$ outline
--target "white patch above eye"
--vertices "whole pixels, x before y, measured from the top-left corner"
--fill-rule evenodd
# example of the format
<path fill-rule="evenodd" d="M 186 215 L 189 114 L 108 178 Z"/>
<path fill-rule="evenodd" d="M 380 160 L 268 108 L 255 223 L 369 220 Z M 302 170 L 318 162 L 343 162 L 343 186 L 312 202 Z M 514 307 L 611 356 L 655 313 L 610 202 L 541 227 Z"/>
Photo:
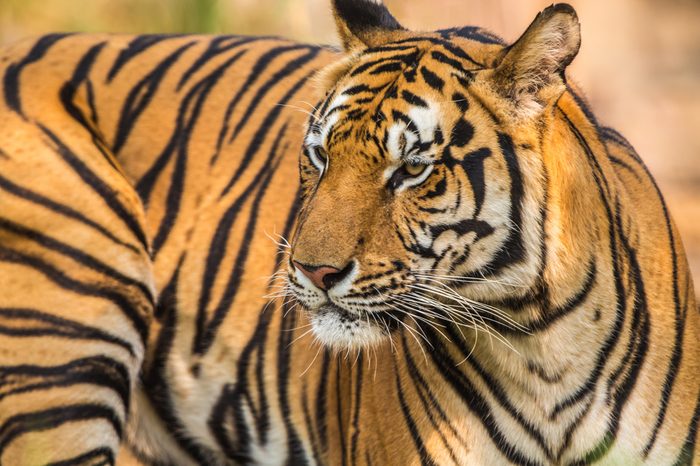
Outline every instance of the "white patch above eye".
<path fill-rule="evenodd" d="M 349 98 L 349 96 L 343 93 L 348 89 L 346 88 L 335 96 L 333 100 L 328 106 L 326 111 L 326 115 L 332 112 L 338 107 L 344 104 Z"/>
<path fill-rule="evenodd" d="M 417 135 L 407 130 L 407 125 L 403 122 L 395 122 L 387 131 L 387 147 L 390 158 L 394 161 L 400 160 L 404 154 L 405 149 L 411 147 L 418 139 Z M 405 142 L 400 141 L 403 137 Z"/>
<path fill-rule="evenodd" d="M 344 95 L 341 91 L 333 100 L 329 105 L 325 113 L 321 119 L 322 123 L 321 132 L 320 130 L 321 141 L 326 141 L 328 134 L 337 122 L 340 116 L 340 112 L 334 111 L 337 107 L 345 104 L 349 98 L 349 95 Z"/>
<path fill-rule="evenodd" d="M 428 101 L 428 108 L 416 106 L 412 107 L 408 114 L 409 118 L 413 121 L 419 132 L 422 141 L 430 141 L 434 138 L 435 131 L 439 123 L 437 106 Z"/>

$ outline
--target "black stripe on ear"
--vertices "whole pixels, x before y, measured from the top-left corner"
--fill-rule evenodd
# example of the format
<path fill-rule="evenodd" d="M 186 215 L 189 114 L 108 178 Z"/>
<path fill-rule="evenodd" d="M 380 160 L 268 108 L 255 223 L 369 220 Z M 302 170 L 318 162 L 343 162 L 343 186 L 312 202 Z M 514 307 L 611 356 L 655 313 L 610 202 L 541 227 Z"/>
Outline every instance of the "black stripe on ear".
<path fill-rule="evenodd" d="M 365 31 L 369 29 L 390 30 L 400 30 L 404 29 L 386 8 L 381 1 L 363 0 L 333 0 L 333 5 L 337 15 L 355 35 L 360 35 Z"/>

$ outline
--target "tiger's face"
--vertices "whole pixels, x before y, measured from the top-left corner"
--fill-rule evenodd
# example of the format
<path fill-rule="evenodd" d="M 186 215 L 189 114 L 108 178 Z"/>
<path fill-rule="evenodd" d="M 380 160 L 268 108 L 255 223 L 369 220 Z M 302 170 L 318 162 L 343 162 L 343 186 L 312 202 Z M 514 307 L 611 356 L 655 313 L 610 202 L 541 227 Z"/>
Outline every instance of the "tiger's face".
<path fill-rule="evenodd" d="M 479 50 L 465 50 L 464 44 L 431 35 L 370 47 L 349 60 L 332 87 L 312 117 L 305 139 L 300 166 L 303 201 L 288 263 L 289 289 L 308 313 L 317 339 L 330 348 L 355 348 L 377 344 L 403 324 L 453 319 L 470 299 L 508 298 L 503 282 L 529 283 L 536 278 L 539 259 L 539 218 L 541 163 L 536 153 L 537 123 L 517 123 L 500 93 L 493 92 L 504 78 L 492 66 L 505 50 L 499 45 L 478 45 Z M 520 104 L 538 106 L 537 100 Z M 535 214 L 523 217 L 523 209 Z"/>

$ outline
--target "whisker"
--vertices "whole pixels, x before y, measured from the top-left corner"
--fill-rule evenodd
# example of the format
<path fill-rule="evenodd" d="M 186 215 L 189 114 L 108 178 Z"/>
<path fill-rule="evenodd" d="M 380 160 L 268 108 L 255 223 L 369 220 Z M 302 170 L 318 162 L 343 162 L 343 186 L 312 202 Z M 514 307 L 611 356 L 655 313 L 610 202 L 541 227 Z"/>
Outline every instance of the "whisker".
<path fill-rule="evenodd" d="M 417 283 L 408 287 L 414 286 L 429 292 L 434 292 L 439 295 L 460 303 L 465 303 L 471 307 L 478 309 L 503 320 L 494 322 L 503 324 L 511 328 L 519 330 L 527 334 L 529 330 L 525 325 L 518 322 L 511 317 L 504 311 L 496 307 L 487 304 L 472 300 L 463 296 L 456 291 L 440 281 L 433 281 L 441 286 L 441 290 L 426 284 Z"/>
<path fill-rule="evenodd" d="M 299 376 L 299 377 L 303 377 L 306 372 L 310 369 L 316 360 L 322 348 L 323 348 L 321 344 L 318 344 L 318 348 L 316 353 L 314 357 L 307 367 Z"/>
<path fill-rule="evenodd" d="M 476 315 L 481 319 L 483 325 L 477 324 L 472 313 L 473 307 L 458 303 L 462 309 L 458 309 L 433 300 L 429 295 L 423 295 L 420 298 L 439 309 L 442 309 L 445 313 L 459 329 L 461 325 L 454 320 L 454 314 L 462 318 L 466 318 L 471 321 L 471 325 L 474 329 L 484 331 L 491 338 L 495 338 L 515 352 L 519 354 L 507 338 L 498 331 L 485 323 L 487 320 L 496 323 L 500 322 L 486 316 L 482 316 Z M 439 291 L 441 290 L 429 290 L 434 293 L 446 295 L 447 299 L 455 298 Z"/>
<path fill-rule="evenodd" d="M 310 329 L 304 332 L 293 340 L 288 344 L 287 348 L 291 347 L 295 342 L 299 340 L 313 331 L 313 328 Z"/>
<path fill-rule="evenodd" d="M 318 117 L 314 114 L 308 110 L 301 107 L 289 104 L 284 104 L 278 103 L 274 106 L 287 107 L 296 110 L 311 117 L 312 121 L 317 121 Z"/>

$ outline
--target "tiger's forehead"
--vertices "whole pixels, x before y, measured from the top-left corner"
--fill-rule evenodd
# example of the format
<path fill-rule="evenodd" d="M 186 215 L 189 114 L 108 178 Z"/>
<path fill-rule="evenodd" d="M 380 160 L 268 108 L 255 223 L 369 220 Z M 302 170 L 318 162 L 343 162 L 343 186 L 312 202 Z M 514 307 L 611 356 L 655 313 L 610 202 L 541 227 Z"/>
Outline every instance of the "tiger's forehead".
<path fill-rule="evenodd" d="M 335 92 L 324 105 L 324 113 L 310 129 L 307 135 L 307 144 L 314 146 L 321 146 L 330 150 L 334 147 L 348 142 L 372 143 L 380 148 L 378 153 L 392 161 L 397 161 L 410 156 L 417 157 L 430 148 L 430 143 L 440 139 L 440 123 L 445 119 L 444 102 L 449 100 L 420 82 L 409 82 L 403 73 L 390 82 L 377 84 L 376 79 L 372 84 L 359 84 L 356 79 L 337 87 Z"/>
<path fill-rule="evenodd" d="M 306 144 L 332 150 L 335 145 L 372 143 L 380 149 L 375 153 L 393 161 L 410 158 L 430 157 L 435 144 L 440 144 L 444 136 L 441 126 L 452 124 L 444 119 L 454 112 L 467 106 L 451 104 L 456 100 L 466 101 L 467 88 L 474 72 L 488 67 L 489 58 L 501 49 L 501 45 L 467 41 L 458 43 L 430 36 L 391 44 L 367 51 L 339 81 L 320 107 L 307 134 Z"/>
<path fill-rule="evenodd" d="M 328 106 L 329 112 L 317 125 L 308 132 L 306 140 L 307 145 L 324 147 L 330 151 L 339 146 L 350 146 L 354 149 L 359 149 L 358 145 L 367 146 L 368 144 L 378 150 L 370 150 L 378 157 L 385 158 L 391 161 L 408 160 L 412 157 L 417 161 L 425 152 L 430 150 L 434 142 L 441 142 L 441 120 L 445 119 L 439 100 L 427 96 L 411 103 L 401 96 L 392 100 L 383 100 L 373 109 L 360 118 L 356 116 L 364 111 L 353 103 L 353 99 L 341 91 Z"/>

